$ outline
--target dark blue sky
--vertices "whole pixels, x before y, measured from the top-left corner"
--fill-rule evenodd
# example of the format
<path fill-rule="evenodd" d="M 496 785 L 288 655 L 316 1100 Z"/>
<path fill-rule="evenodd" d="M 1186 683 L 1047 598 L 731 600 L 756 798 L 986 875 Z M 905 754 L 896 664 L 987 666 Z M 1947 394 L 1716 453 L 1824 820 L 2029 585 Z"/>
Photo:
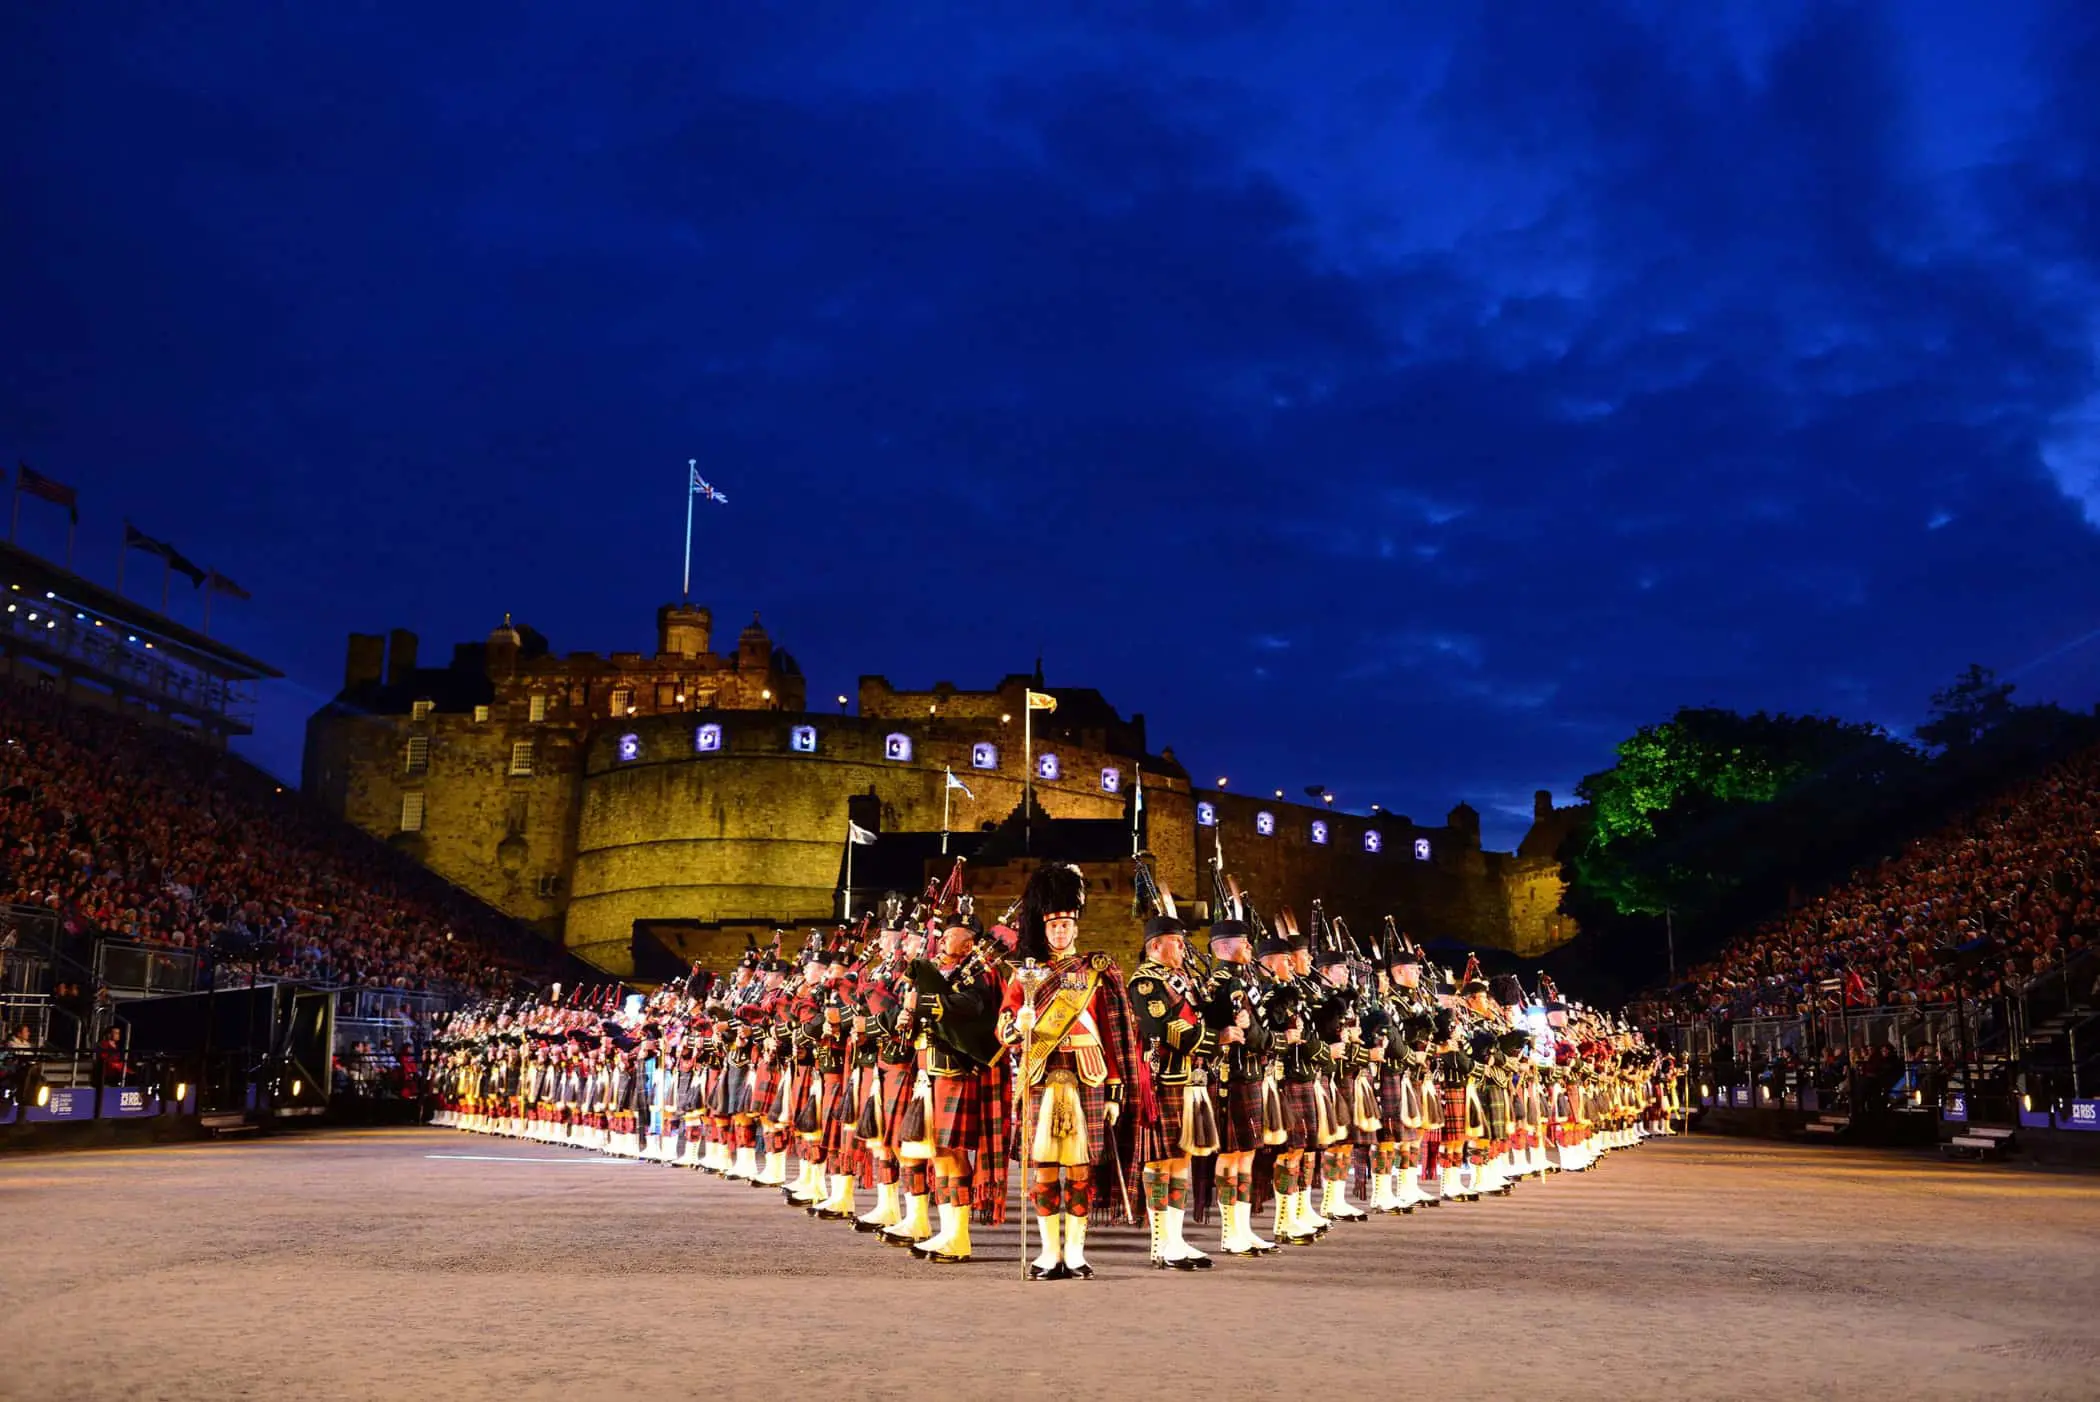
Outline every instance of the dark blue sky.
<path fill-rule="evenodd" d="M 1541 785 L 1563 793 L 1630 729 L 1688 703 L 1823 710 L 1908 728 L 1933 688 L 1973 659 L 2015 678 L 2029 699 L 2100 700 L 2100 412 L 2100 5 L 2021 3 L 1275 4 L 739 4 L 10 6 L 0 18 L 0 454 L 80 487 L 83 568 L 110 579 L 124 514 L 255 592 L 215 611 L 215 629 L 286 668 L 250 752 L 294 775 L 304 715 L 335 690 L 346 632 L 410 625 L 433 653 L 515 611 L 563 649 L 640 649 L 678 581 L 683 463 L 694 456 L 732 502 L 703 516 L 695 590 L 732 632 L 755 607 L 826 698 L 864 672 L 979 687 L 1042 656 L 1051 682 L 1100 687 L 1203 776 L 1261 788 L 1315 783 L 1431 821 L 1465 797 L 1507 846 Z M 60 513 L 28 505 L 25 544 L 62 550 Z"/>

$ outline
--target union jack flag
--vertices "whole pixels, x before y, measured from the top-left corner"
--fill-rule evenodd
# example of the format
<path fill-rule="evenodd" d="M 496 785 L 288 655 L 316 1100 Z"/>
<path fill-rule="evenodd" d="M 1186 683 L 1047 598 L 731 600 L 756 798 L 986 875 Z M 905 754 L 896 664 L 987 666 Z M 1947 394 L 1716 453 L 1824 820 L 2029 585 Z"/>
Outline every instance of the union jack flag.
<path fill-rule="evenodd" d="M 696 466 L 689 466 L 690 474 L 690 489 L 694 494 L 717 503 L 726 505 L 727 497 L 698 474 Z"/>

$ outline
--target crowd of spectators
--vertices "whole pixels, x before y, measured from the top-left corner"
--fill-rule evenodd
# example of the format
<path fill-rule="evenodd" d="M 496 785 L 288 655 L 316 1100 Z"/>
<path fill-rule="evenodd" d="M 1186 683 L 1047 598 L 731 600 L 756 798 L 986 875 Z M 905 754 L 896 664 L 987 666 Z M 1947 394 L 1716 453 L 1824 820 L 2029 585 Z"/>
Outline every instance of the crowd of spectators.
<path fill-rule="evenodd" d="M 1732 941 L 1715 959 L 1692 969 L 1664 1000 L 1675 1016 L 1711 1020 L 1794 1016 L 1819 1008 L 1923 1005 L 2014 993 L 2043 975 L 2075 965 L 2100 934 L 2100 874 L 2093 869 L 2100 842 L 2100 750 L 2086 750 L 2009 789 L 1845 884 Z"/>
<path fill-rule="evenodd" d="M 499 914 L 458 892 L 377 841 L 322 812 L 239 758 L 160 727 L 64 699 L 54 688 L 0 681 L 0 902 L 50 908 L 69 932 L 186 951 L 257 973 L 344 987 L 388 988 L 483 996 L 507 991 L 546 960 L 546 948 Z"/>

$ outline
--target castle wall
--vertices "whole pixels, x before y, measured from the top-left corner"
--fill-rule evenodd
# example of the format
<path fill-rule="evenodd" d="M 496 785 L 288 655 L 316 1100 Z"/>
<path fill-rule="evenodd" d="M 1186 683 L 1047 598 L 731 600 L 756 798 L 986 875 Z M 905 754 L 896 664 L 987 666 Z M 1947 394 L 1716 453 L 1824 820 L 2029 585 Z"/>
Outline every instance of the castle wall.
<path fill-rule="evenodd" d="M 565 901 L 572 814 L 579 786 L 572 734 L 555 727 L 473 721 L 470 715 L 435 713 L 419 722 L 400 717 L 362 717 L 340 712 L 310 726 L 304 788 L 356 826 L 416 857 L 433 871 L 505 913 L 553 933 L 558 930 Z M 512 742 L 521 738 L 535 742 L 532 777 L 508 775 Z M 401 831 L 403 797 L 411 792 L 424 795 L 423 825 L 418 833 Z M 408 772 L 408 740 L 419 737 L 429 741 L 427 766 L 421 774 Z"/>
<path fill-rule="evenodd" d="M 950 829 L 967 832 L 1007 817 L 1024 799 L 1023 759 L 1018 726 L 860 717 L 732 713 L 702 717 L 657 717 L 599 731 L 588 745 L 565 938 L 581 955 L 608 968 L 624 968 L 634 920 L 662 919 L 798 924 L 831 919 L 840 882 L 850 797 L 875 795 L 881 832 L 932 831 L 941 827 L 946 769 L 952 767 L 974 796 L 953 792 Z M 1063 778 L 1035 783 L 1036 804 L 1053 818 L 1120 819 L 1126 811 L 1124 787 L 1136 777 L 1130 760 L 1067 745 L 1054 748 Z M 1186 784 L 1159 775 L 1146 784 L 1162 878 L 1187 891 L 1193 884 Z M 719 725 L 721 750 L 704 754 L 695 748 L 699 724 Z M 981 743 L 999 746 L 997 770 L 972 768 L 972 750 Z M 813 753 L 793 749 L 794 731 L 805 725 L 817 733 Z M 893 735 L 910 741 L 910 760 L 891 759 Z M 1117 770 L 1117 791 L 1103 788 L 1102 770 Z M 880 897 L 872 888 L 856 895 L 863 905 Z"/>

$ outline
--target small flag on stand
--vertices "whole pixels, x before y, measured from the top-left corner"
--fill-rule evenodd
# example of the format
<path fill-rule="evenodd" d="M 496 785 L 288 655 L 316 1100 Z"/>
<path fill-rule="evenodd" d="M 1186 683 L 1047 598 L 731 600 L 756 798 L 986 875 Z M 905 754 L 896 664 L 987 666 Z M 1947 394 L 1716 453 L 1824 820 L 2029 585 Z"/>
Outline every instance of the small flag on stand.
<path fill-rule="evenodd" d="M 945 772 L 945 789 L 950 790 L 958 790 L 974 800 L 974 793 L 953 772 L 952 767 L 948 767 Z"/>

